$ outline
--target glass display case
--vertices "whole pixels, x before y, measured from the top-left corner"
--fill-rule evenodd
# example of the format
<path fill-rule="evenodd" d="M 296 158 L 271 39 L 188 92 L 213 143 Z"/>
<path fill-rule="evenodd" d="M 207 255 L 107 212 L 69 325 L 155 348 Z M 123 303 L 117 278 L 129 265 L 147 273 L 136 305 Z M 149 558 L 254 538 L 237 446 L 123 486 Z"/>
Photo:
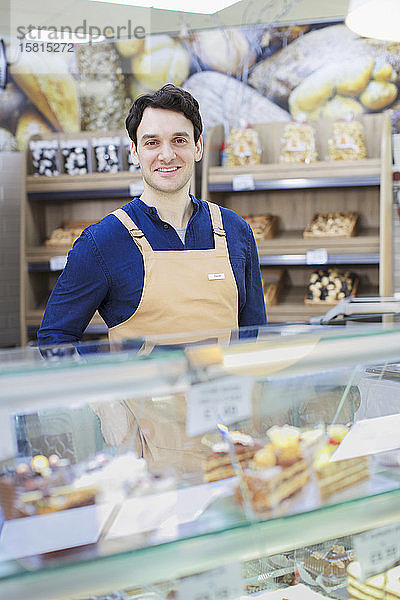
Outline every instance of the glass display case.
<path fill-rule="evenodd" d="M 396 598 L 396 564 L 400 557 L 400 534 L 385 555 L 382 539 L 400 531 L 400 327 L 388 316 L 383 322 L 340 327 L 292 325 L 239 332 L 228 346 L 209 342 L 186 347 L 157 345 L 149 356 L 142 354 L 141 340 L 111 345 L 105 342 L 43 350 L 31 348 L 0 353 L 0 597 L 9 600 L 80 600 L 92 598 L 161 598 L 227 600 L 249 597 L 295 600 L 295 596 L 343 598 L 368 596 L 369 576 L 385 572 L 379 598 L 391 584 Z M 378 560 L 364 553 L 375 543 Z"/>

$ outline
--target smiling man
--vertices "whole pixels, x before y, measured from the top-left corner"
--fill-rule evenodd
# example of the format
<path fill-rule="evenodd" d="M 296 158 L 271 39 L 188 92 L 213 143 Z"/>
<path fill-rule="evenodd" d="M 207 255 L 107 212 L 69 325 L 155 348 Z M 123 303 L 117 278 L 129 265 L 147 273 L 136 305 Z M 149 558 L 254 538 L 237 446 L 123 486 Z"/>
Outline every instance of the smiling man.
<path fill-rule="evenodd" d="M 195 162 L 201 159 L 203 150 L 202 123 L 197 101 L 186 91 L 169 84 L 152 94 L 141 96 L 133 103 L 126 121 L 127 130 L 132 141 L 132 158 L 140 166 L 144 184 L 143 194 L 85 230 L 69 253 L 67 264 L 50 297 L 38 335 L 40 346 L 80 341 L 87 325 L 97 309 L 107 325 L 111 340 L 168 335 L 172 341 L 175 334 L 181 334 L 180 341 L 190 342 L 202 339 L 206 330 L 228 330 L 241 326 L 263 325 L 266 321 L 265 307 L 257 251 L 251 230 L 247 223 L 233 211 L 194 198 L 189 192 Z"/>

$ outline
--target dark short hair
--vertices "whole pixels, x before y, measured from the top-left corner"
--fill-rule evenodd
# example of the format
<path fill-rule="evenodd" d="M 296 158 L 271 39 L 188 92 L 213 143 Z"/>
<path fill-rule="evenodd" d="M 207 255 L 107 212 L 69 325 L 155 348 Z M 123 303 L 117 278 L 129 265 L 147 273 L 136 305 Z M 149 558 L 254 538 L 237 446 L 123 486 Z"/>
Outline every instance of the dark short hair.
<path fill-rule="evenodd" d="M 167 84 L 155 92 L 143 95 L 138 97 L 131 106 L 129 113 L 126 119 L 126 128 L 130 138 L 134 143 L 136 147 L 137 143 L 137 129 L 142 119 L 144 111 L 147 107 L 167 109 L 182 113 L 192 122 L 194 129 L 194 139 L 196 144 L 200 136 L 203 128 L 202 121 L 199 110 L 199 105 L 196 99 L 188 92 L 172 84 Z"/>

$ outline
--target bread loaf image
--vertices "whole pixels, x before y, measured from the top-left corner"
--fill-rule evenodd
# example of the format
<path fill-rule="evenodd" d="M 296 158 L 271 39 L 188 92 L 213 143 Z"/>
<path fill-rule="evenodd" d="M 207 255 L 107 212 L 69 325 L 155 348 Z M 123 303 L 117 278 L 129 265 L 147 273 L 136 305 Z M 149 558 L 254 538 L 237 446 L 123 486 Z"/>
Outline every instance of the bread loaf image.
<path fill-rule="evenodd" d="M 335 92 L 330 99 L 337 95 L 358 98 L 370 81 L 385 81 L 393 83 L 397 82 L 397 74 L 400 70 L 400 43 L 387 42 L 359 37 L 343 24 L 339 24 L 307 32 L 271 56 L 257 63 L 249 76 L 249 83 L 261 93 L 284 108 L 288 108 L 291 94 L 301 85 L 305 85 L 310 76 L 321 78 L 331 67 L 336 70 Z M 318 111 L 315 107 L 308 112 Z M 370 110 L 363 105 L 365 111 Z M 298 105 L 292 100 L 292 104 Z"/>
<path fill-rule="evenodd" d="M 78 96 L 76 82 L 69 70 L 66 62 L 62 56 L 56 53 L 42 52 L 32 53 L 22 52 L 17 61 L 10 65 L 10 73 L 14 82 L 26 95 L 45 118 L 57 131 L 72 132 L 79 131 L 80 125 L 79 121 Z"/>
<path fill-rule="evenodd" d="M 191 93 L 198 100 L 205 128 L 209 128 L 219 123 L 227 122 L 237 124 L 240 119 L 252 123 L 257 123 L 279 121 L 290 121 L 290 116 L 287 111 L 280 108 L 246 84 L 232 77 L 213 71 L 204 71 L 195 74 L 188 78 L 182 87 Z"/>

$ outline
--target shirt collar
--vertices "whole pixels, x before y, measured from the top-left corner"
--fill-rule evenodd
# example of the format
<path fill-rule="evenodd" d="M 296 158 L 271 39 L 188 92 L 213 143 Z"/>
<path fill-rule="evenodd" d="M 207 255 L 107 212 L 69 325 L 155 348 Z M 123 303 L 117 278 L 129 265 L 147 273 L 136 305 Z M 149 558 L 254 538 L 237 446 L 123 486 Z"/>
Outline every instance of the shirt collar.
<path fill-rule="evenodd" d="M 152 216 L 153 216 L 157 214 L 157 210 L 155 207 L 149 206 L 145 203 L 138 197 L 135 197 L 133 200 L 141 210 L 143 210 L 147 215 Z M 193 204 L 193 212 L 192 217 L 197 213 L 200 207 L 200 201 L 191 194 L 189 194 Z"/>

